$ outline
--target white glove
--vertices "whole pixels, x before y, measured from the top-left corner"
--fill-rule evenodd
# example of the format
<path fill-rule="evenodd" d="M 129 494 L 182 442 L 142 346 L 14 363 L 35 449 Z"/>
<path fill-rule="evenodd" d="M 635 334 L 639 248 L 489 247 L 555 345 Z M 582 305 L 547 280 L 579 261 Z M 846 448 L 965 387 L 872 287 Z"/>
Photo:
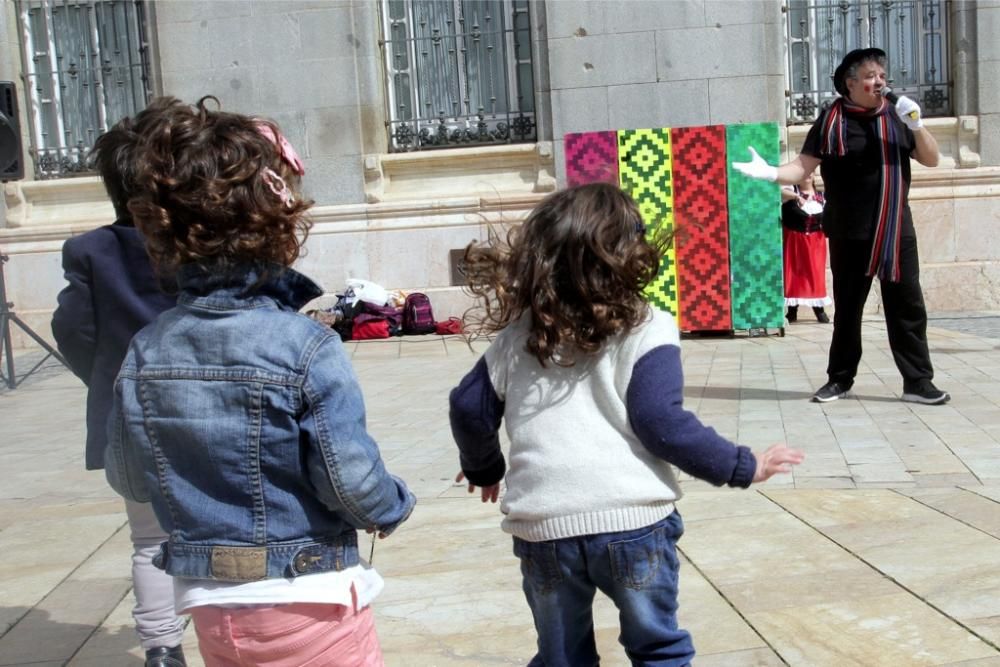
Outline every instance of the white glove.
<path fill-rule="evenodd" d="M 761 157 L 753 147 L 748 147 L 752 157 L 751 162 L 733 162 L 732 167 L 747 176 L 752 178 L 774 182 L 777 178 L 777 168 L 773 166 L 768 165 L 765 160 Z"/>
<path fill-rule="evenodd" d="M 920 107 L 916 102 L 905 96 L 899 96 L 894 108 L 899 117 L 911 130 L 915 131 L 923 127 Z"/>

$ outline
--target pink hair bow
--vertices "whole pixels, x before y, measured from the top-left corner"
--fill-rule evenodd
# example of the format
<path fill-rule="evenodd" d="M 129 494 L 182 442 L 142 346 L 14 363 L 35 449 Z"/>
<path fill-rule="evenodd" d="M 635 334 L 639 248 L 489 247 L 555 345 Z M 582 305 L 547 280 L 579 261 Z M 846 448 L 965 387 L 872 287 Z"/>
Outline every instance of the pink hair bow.
<path fill-rule="evenodd" d="M 285 161 L 298 175 L 304 175 L 305 171 L 303 163 L 295 149 L 285 137 L 279 132 L 276 133 L 271 126 L 265 123 L 258 123 L 256 127 L 260 134 L 273 143 L 279 150 L 281 156 Z"/>

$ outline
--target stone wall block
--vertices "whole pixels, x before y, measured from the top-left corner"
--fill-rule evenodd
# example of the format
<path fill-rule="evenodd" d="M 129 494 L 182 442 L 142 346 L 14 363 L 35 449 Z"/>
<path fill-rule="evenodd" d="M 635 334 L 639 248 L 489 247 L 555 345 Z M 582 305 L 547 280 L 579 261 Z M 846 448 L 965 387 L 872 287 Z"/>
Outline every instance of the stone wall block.
<path fill-rule="evenodd" d="M 305 136 L 302 146 L 310 158 L 349 155 L 357 155 L 361 153 L 361 133 L 359 111 L 358 107 L 328 107 L 304 112 L 304 128 Z"/>
<path fill-rule="evenodd" d="M 1000 2 L 996 2 L 992 7 L 988 1 L 980 0 L 978 4 L 978 10 L 976 18 L 978 36 L 977 45 L 979 61 L 995 61 L 1000 60 Z"/>
<path fill-rule="evenodd" d="M 602 35 L 579 38 L 573 37 L 550 40 L 549 49 L 550 84 L 552 90 L 656 81 L 656 58 L 653 32 L 639 32 L 626 35 Z"/>
<path fill-rule="evenodd" d="M 982 166 L 1000 166 L 1000 112 L 995 113 L 980 114 L 979 121 L 980 154 Z"/>
<path fill-rule="evenodd" d="M 357 84 L 354 57 L 299 62 L 295 67 L 261 67 L 257 70 L 255 82 L 262 111 L 271 113 L 298 109 L 305 110 L 333 106 L 352 106 L 358 103 Z"/>
<path fill-rule="evenodd" d="M 163 21 L 158 24 L 157 31 L 160 48 L 159 66 L 164 77 L 169 73 L 208 69 L 211 59 L 211 43 L 214 38 L 209 29 L 209 21 L 176 23 Z M 167 3 L 168 7 L 174 4 L 184 5 L 188 3 Z"/>
<path fill-rule="evenodd" d="M 725 25 L 738 24 L 773 24 L 779 22 L 784 15 L 780 12 L 781 0 L 740 0 L 735 2 L 731 0 L 705 0 L 705 25 L 711 26 L 717 24 Z"/>
<path fill-rule="evenodd" d="M 955 261 L 963 262 L 970 261 L 981 261 L 1000 262 L 1000 235 L 985 230 L 1000 230 L 1000 202 L 996 199 L 963 199 L 954 200 L 954 224 L 956 232 L 956 254 Z"/>
<path fill-rule="evenodd" d="M 385 93 L 383 79 L 382 63 L 381 58 L 376 56 L 365 57 L 358 55 L 355 60 L 355 64 L 357 79 L 357 104 L 364 106 L 385 106 Z M 349 99 L 351 91 L 342 91 L 344 99 Z"/>
<path fill-rule="evenodd" d="M 345 36 L 346 41 L 353 46 L 358 57 L 374 57 L 378 55 L 381 32 L 380 12 L 378 3 L 362 0 L 355 3 L 352 9 L 351 32 Z"/>
<path fill-rule="evenodd" d="M 297 14 L 301 36 L 301 56 L 305 59 L 341 58 L 357 54 L 369 56 L 374 55 L 373 43 L 377 36 L 375 32 L 357 35 L 353 22 L 352 9 L 348 7 L 338 8 Z"/>
<path fill-rule="evenodd" d="M 363 175 L 362 159 L 360 155 L 311 158 L 306 161 L 306 174 L 303 180 L 303 188 L 306 196 L 322 204 L 352 204 L 364 202 Z"/>
<path fill-rule="evenodd" d="M 261 110 L 257 96 L 254 78 L 254 71 L 250 68 L 241 68 L 222 70 L 206 70 L 165 73 L 162 78 L 163 91 L 165 95 L 172 95 L 187 103 L 194 103 L 204 95 L 213 95 L 219 99 L 224 110 L 247 114 L 262 113 L 269 115 Z"/>
<path fill-rule="evenodd" d="M 324 11 L 332 8 L 351 7 L 352 0 L 253 0 L 251 10 L 253 15 L 270 15 L 282 13 L 303 13 L 315 10 Z M 369 2 L 372 0 L 354 0 L 357 3 Z"/>
<path fill-rule="evenodd" d="M 610 3 L 604 0 L 599 0 L 575 3 L 570 11 L 564 0 L 548 0 L 546 4 L 546 30 L 549 39 L 554 39 L 568 37 L 584 37 L 588 35 L 598 35 L 606 33 L 606 16 Z"/>
<path fill-rule="evenodd" d="M 633 33 L 641 31 L 683 29 L 702 27 L 706 25 L 706 2 L 702 0 L 672 0 L 668 2 L 661 0 L 630 0 L 626 3 L 611 2 L 606 14 L 606 33 L 613 34 Z M 742 1 L 730 4 L 744 4 Z"/>
<path fill-rule="evenodd" d="M 768 77 L 762 75 L 732 78 L 716 78 L 708 80 L 709 92 L 710 124 L 731 124 L 765 122 L 774 118 L 769 116 Z"/>
<path fill-rule="evenodd" d="M 450 285 L 450 250 L 463 248 L 470 242 L 482 237 L 478 221 L 470 216 L 469 225 L 434 228 L 370 231 L 367 245 L 368 263 L 371 272 L 369 276 L 352 276 L 371 280 L 389 289 L 402 288 L 418 289 L 428 287 L 444 287 Z"/>
<path fill-rule="evenodd" d="M 560 139 L 567 133 L 576 132 L 599 131 L 613 129 L 609 123 L 609 111 L 608 88 L 604 87 L 582 88 L 558 90 L 552 90 L 553 124 L 554 137 Z"/>
<path fill-rule="evenodd" d="M 692 81 L 671 82 L 614 86 L 609 88 L 609 125 L 602 129 L 635 129 L 703 125 L 708 123 L 709 81 Z"/>
<path fill-rule="evenodd" d="M 286 5 L 282 2 L 253 2 L 249 0 L 200 0 L 196 2 L 191 1 L 171 2 L 156 2 L 155 7 L 157 23 L 161 26 L 166 23 L 197 22 L 202 22 L 217 18 L 227 18 L 241 16 L 250 16 L 258 5 Z"/>
<path fill-rule="evenodd" d="M 247 21 L 251 47 L 250 61 L 259 67 L 296 67 L 303 59 L 304 41 L 301 28 L 309 22 L 307 15 L 292 13 L 280 13 L 282 14 L 256 15 Z M 227 33 L 220 33 L 225 35 L 224 41 L 241 38 Z"/>
<path fill-rule="evenodd" d="M 981 264 L 925 264 L 921 266 L 921 284 L 928 312 L 939 312 L 952 310 L 975 311 L 979 310 L 986 311 L 1000 310 L 1000 263 L 985 263 Z"/>
<path fill-rule="evenodd" d="M 248 16 L 208 21 L 208 27 L 201 33 L 210 35 L 209 42 L 210 60 L 203 66 L 217 69 L 222 69 L 246 66 L 255 66 L 259 60 L 261 44 L 260 37 L 259 20 Z M 289 44 L 296 53 L 298 50 L 298 41 L 292 42 L 274 34 L 284 27 L 282 22 L 277 22 L 275 28 L 270 34 L 269 41 L 279 39 Z M 289 56 L 278 56 L 285 59 Z"/>
<path fill-rule="evenodd" d="M 979 61 L 977 65 L 979 81 L 978 97 L 979 101 L 979 111 L 987 113 L 1000 113 L 1000 59 L 989 61 Z M 996 38 L 1000 42 L 1000 33 Z"/>
<path fill-rule="evenodd" d="M 680 30 L 656 31 L 656 73 L 659 81 L 670 81 L 721 77 L 751 76 L 767 74 L 767 64 L 764 25 L 736 25 Z"/>
<path fill-rule="evenodd" d="M 294 268 L 308 276 L 320 285 L 327 294 L 343 293 L 348 277 L 366 278 L 372 274 L 369 264 L 368 243 L 372 234 L 363 231 L 332 234 L 314 233 L 310 235 L 305 254 L 295 263 Z"/>
<path fill-rule="evenodd" d="M 918 239 L 918 248 L 921 261 L 933 263 L 954 262 L 956 258 L 956 243 L 957 229 L 954 200 L 948 199 L 934 199 L 930 200 L 911 201 L 910 206 Z"/>

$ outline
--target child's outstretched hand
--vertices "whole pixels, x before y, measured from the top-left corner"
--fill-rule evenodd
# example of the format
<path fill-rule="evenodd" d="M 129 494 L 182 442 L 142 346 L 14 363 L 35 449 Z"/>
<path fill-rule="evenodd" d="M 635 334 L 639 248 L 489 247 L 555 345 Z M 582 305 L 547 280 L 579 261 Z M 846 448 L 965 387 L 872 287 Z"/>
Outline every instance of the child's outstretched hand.
<path fill-rule="evenodd" d="M 792 466 L 801 463 L 804 459 L 804 453 L 800 450 L 791 448 L 784 444 L 774 444 L 762 453 L 755 453 L 757 464 L 756 471 L 753 478 L 753 483 L 763 482 L 778 473 L 786 473 L 791 472 Z"/>
<path fill-rule="evenodd" d="M 490 502 L 496 503 L 498 499 L 500 488 L 500 483 L 481 488 L 481 499 L 483 503 Z M 462 482 L 465 478 L 464 473 L 460 471 L 456 477 L 454 482 Z M 468 487 L 468 493 L 474 493 L 476 486 L 469 482 Z"/>

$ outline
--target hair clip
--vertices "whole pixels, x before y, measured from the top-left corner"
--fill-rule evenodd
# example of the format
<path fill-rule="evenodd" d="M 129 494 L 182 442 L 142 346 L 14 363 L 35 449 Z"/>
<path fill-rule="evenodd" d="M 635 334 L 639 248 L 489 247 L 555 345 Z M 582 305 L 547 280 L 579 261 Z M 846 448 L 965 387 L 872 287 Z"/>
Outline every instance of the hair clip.
<path fill-rule="evenodd" d="M 259 121 L 256 125 L 257 131 L 276 146 L 282 159 L 299 175 L 304 175 L 305 171 L 303 163 L 295 149 L 283 135 L 275 130 L 268 124 Z"/>
<path fill-rule="evenodd" d="M 271 190 L 283 203 L 286 207 L 291 208 L 293 207 L 295 200 L 294 194 L 280 175 L 270 168 L 264 168 L 262 172 L 262 178 Z"/>

